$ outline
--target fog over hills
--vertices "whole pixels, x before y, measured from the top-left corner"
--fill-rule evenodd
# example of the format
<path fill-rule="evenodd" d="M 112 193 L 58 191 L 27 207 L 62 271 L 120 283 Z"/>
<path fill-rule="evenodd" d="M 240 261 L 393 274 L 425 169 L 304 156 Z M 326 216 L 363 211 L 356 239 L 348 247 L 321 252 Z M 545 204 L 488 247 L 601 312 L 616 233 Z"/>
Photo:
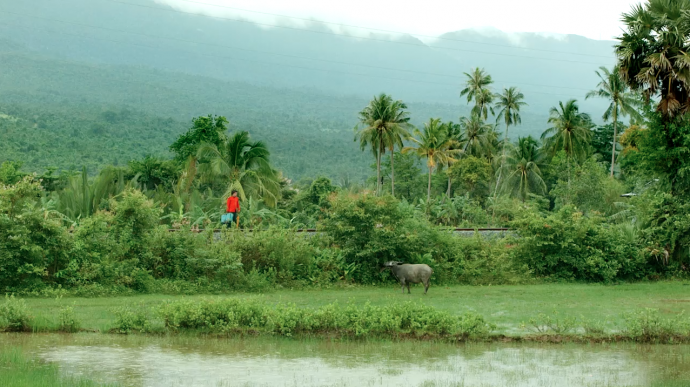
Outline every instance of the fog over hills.
<path fill-rule="evenodd" d="M 366 174 L 369 161 L 351 141 L 357 113 L 375 93 L 386 92 L 409 103 L 414 123 L 420 124 L 433 116 L 455 121 L 470 110 L 459 96 L 465 73 L 482 66 L 495 78 L 495 90 L 517 85 L 527 97 L 522 126 L 513 129 L 511 136 L 542 133 L 550 107 L 570 98 L 578 98 L 582 109 L 599 118 L 603 112 L 604 101 L 584 100 L 585 93 L 597 85 L 596 68 L 613 65 L 612 41 L 597 41 L 573 35 L 559 36 L 531 33 L 509 34 L 494 29 L 464 30 L 448 33 L 436 39 L 420 39 L 407 35 L 372 34 L 353 36 L 335 33 L 326 25 L 314 22 L 307 27 L 286 25 L 267 28 L 241 19 L 216 18 L 184 12 L 149 0 L 30 0 L 24 1 L 0 0 L 0 113 L 3 103 L 23 108 L 47 106 L 73 109 L 85 106 L 113 109 L 124 108 L 175 121 L 174 130 L 160 138 L 172 141 L 193 116 L 212 114 L 227 115 L 235 128 L 251 126 L 258 120 L 274 119 L 257 129 L 276 150 L 276 157 L 286 162 L 288 156 L 297 157 L 295 151 L 277 142 L 309 137 L 310 141 L 343 142 L 341 157 L 351 157 L 359 176 Z M 320 173 L 336 176 L 341 172 L 304 166 L 285 168 L 292 176 Z M 138 156 L 140 151 L 130 155 L 124 145 L 120 159 Z M 165 154 L 167 143 L 161 143 L 153 153 Z M 40 156 L 33 167 L 45 167 Z M 12 154 L 22 156 L 16 148 Z"/>

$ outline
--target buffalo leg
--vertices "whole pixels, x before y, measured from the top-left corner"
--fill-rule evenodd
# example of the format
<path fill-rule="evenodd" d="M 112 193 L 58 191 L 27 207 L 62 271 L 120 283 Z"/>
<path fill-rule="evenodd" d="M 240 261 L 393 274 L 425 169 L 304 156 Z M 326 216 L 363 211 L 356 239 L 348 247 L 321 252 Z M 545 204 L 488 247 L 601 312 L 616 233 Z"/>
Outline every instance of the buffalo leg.
<path fill-rule="evenodd" d="M 408 294 L 411 294 L 410 289 L 410 282 L 407 282 L 407 286 Z M 404 291 L 403 292 L 404 294 Z"/>
<path fill-rule="evenodd" d="M 403 281 L 401 281 L 401 286 L 402 294 L 404 294 L 405 284 L 405 282 Z"/>
<path fill-rule="evenodd" d="M 427 281 L 424 283 L 425 289 L 425 293 L 426 295 L 429 287 L 429 283 L 430 285 L 429 281 Z"/>

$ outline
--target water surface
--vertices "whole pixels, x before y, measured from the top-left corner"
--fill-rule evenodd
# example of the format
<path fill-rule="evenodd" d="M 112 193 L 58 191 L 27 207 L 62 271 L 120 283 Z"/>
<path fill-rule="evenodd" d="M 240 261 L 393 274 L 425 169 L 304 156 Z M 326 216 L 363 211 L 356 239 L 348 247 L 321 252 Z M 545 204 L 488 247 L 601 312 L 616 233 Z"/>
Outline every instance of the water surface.
<path fill-rule="evenodd" d="M 14 345 L 43 360 L 57 364 L 64 374 L 81 375 L 100 381 L 118 382 L 124 386 L 356 386 L 657 386 L 690 386 L 690 346 L 676 345 L 575 345 L 471 344 L 453 345 L 440 343 L 371 341 L 365 342 L 341 342 L 260 338 L 232 339 L 169 337 L 120 336 L 95 334 L 61 335 L 8 335 L 0 335 L 0 345 Z"/>

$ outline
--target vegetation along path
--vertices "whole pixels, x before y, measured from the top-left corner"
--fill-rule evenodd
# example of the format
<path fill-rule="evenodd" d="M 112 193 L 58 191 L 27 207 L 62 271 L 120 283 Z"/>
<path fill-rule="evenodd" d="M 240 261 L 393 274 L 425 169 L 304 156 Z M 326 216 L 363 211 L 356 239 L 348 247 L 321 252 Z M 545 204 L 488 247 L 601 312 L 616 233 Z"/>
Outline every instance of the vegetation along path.
<path fill-rule="evenodd" d="M 416 302 L 455 314 L 474 312 L 480 314 L 489 322 L 497 325 L 499 332 L 510 334 L 530 333 L 529 326 L 521 326 L 541 314 L 601 322 L 609 329 L 616 330 L 622 327 L 625 314 L 648 308 L 658 309 L 661 314 L 676 315 L 690 308 L 690 282 L 657 282 L 614 285 L 561 284 L 482 286 L 435 286 L 433 282 L 428 294 L 424 296 L 422 286 L 413 286 L 411 295 L 400 295 L 398 286 L 338 288 L 334 289 L 282 290 L 265 294 L 240 294 L 195 296 L 171 295 L 148 295 L 100 298 L 25 299 L 38 326 L 44 324 L 49 325 L 64 305 L 73 305 L 75 314 L 84 329 L 106 331 L 111 329 L 116 317 L 114 310 L 120 307 L 141 305 L 145 307 L 157 306 L 168 300 L 191 300 L 205 298 L 235 298 L 252 297 L 268 303 L 293 303 L 300 307 L 318 307 L 335 302 L 343 306 L 350 302 L 361 305 L 368 302 L 376 306 L 384 306 L 409 301 Z"/>

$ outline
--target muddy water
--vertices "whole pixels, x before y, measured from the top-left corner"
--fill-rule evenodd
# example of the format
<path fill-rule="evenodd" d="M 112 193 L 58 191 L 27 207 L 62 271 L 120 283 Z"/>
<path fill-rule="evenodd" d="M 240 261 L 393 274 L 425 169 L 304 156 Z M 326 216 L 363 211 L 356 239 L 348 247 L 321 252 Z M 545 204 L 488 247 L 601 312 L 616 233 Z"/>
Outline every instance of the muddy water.
<path fill-rule="evenodd" d="M 237 339 L 169 338 L 91 334 L 72 335 L 0 335 L 0 346 L 19 346 L 37 358 L 57 364 L 65 374 L 83 375 L 98 381 L 116 382 L 126 386 L 439 386 L 690 386 L 690 346 L 581 345 L 517 345 L 483 344 L 450 345 L 437 343 L 347 342 L 332 342 L 320 340 L 293 340 L 258 338 Z"/>

